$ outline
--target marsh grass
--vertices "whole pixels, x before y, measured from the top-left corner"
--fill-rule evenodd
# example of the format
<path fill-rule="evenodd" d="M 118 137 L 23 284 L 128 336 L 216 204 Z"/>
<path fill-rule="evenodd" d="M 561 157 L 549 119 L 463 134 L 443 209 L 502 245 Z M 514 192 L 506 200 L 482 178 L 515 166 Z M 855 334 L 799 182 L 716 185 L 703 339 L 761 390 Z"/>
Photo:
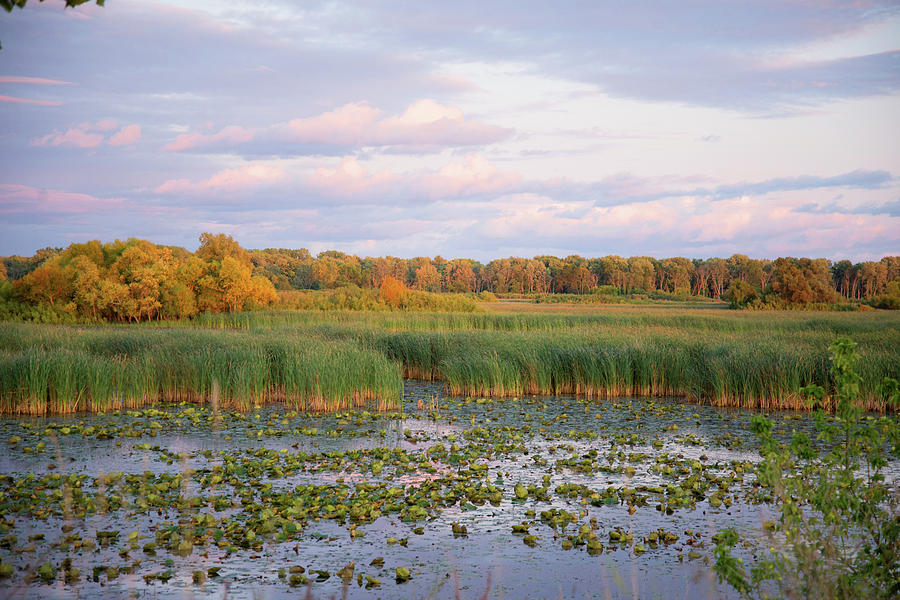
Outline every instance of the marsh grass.
<path fill-rule="evenodd" d="M 0 412 L 35 415 L 135 408 L 163 400 L 205 402 L 217 391 L 221 407 L 247 410 L 264 402 L 279 401 L 296 410 L 333 411 L 373 404 L 375 409 L 397 409 L 403 391 L 400 366 L 376 352 L 351 343 L 287 333 L 186 330 L 151 330 L 109 327 L 87 328 L 62 328 L 4 323 L 0 330 Z"/>
<path fill-rule="evenodd" d="M 769 409 L 801 409 L 807 406 L 796 390 L 811 383 L 830 389 L 827 346 L 835 337 L 849 335 L 859 342 L 863 382 L 859 403 L 864 410 L 888 410 L 875 382 L 900 375 L 900 315 L 885 312 L 863 313 L 736 312 L 711 309 L 617 308 L 604 311 L 545 313 L 392 313 L 280 311 L 203 315 L 192 321 L 132 326 L 63 327 L 20 324 L 0 324 L 0 412 L 36 414 L 141 406 L 158 400 L 204 401 L 218 382 L 223 406 L 247 409 L 266 401 L 282 401 L 300 410 L 339 410 L 373 401 L 377 408 L 396 408 L 402 393 L 402 377 L 444 381 L 452 394 L 485 396 L 519 396 L 527 394 L 575 394 L 593 397 L 672 396 L 724 406 Z"/>

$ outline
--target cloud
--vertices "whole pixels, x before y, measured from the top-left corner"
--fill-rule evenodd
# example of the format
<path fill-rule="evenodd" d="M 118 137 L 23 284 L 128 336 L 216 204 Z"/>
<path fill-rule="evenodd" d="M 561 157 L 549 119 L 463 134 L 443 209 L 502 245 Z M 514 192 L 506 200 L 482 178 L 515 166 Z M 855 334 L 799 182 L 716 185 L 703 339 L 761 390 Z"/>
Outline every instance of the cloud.
<path fill-rule="evenodd" d="M 238 167 L 219 171 L 206 180 L 194 181 L 187 179 L 171 179 L 158 186 L 153 190 L 158 194 L 197 193 L 214 192 L 236 192 L 273 184 L 283 180 L 286 174 L 280 167 L 258 163 L 251 163 Z"/>
<path fill-rule="evenodd" d="M 430 99 L 424 99 L 411 104 L 399 115 L 389 116 L 366 102 L 353 102 L 312 117 L 295 119 L 271 126 L 254 128 L 236 125 L 230 125 L 213 134 L 194 132 L 183 133 L 162 149 L 172 152 L 195 150 L 222 151 L 255 142 L 251 148 L 254 153 L 298 154 L 328 154 L 328 148 L 341 149 L 342 153 L 351 148 L 378 148 L 395 152 L 424 152 L 459 147 L 491 144 L 509 138 L 512 130 L 467 119 L 460 107 L 444 105 Z"/>
<path fill-rule="evenodd" d="M 499 170 L 482 156 L 477 154 L 467 154 L 462 162 L 448 163 L 435 173 L 422 175 L 418 183 L 418 188 L 431 198 L 443 198 L 457 196 L 470 196 L 502 192 L 514 188 L 523 182 L 523 177 L 517 173 L 503 172 Z"/>
<path fill-rule="evenodd" d="M 371 173 L 353 157 L 344 157 L 336 168 L 331 169 L 323 167 L 317 169 L 311 174 L 304 178 L 305 183 L 316 190 L 332 195 L 342 196 L 367 195 L 381 191 L 386 191 L 389 186 L 401 180 L 400 176 L 388 169 L 382 170 L 375 173 Z"/>
<path fill-rule="evenodd" d="M 94 124 L 88 123 L 90 122 L 80 124 L 78 127 L 83 129 L 100 131 L 104 132 L 108 132 L 116 128 L 118 125 L 117 121 L 110 119 L 106 119 L 98 121 Z"/>
<path fill-rule="evenodd" d="M 0 184 L 0 214 L 10 215 L 38 213 L 61 214 L 86 214 L 118 208 L 122 206 L 125 201 L 121 198 L 100 198 L 87 194 L 70 192 L 53 189 L 45 189 L 22 185 Z"/>
<path fill-rule="evenodd" d="M 701 0 L 664 6 L 650 0 L 636 0 L 626 3 L 597 3 L 575 11 L 536 2 L 522 2 L 514 15 L 503 3 L 456 2 L 450 15 L 443 3 L 419 3 L 415 16 L 403 17 L 395 3 L 368 3 L 343 12 L 326 25 L 336 38 L 361 47 L 388 41 L 398 51 L 459 64 L 492 62 L 519 65 L 529 74 L 588 83 L 612 97 L 708 106 L 772 115 L 790 113 L 833 100 L 895 93 L 900 87 L 895 54 L 899 8 L 893 0 L 821 3 L 772 0 L 729 2 L 726 10 L 718 0 Z"/>
<path fill-rule="evenodd" d="M 731 198 L 746 195 L 761 195 L 769 193 L 802 190 L 811 190 L 838 187 L 844 187 L 862 189 L 878 189 L 895 180 L 891 173 L 881 170 L 872 171 L 864 170 L 856 170 L 849 172 L 829 177 L 807 175 L 785 178 L 776 178 L 755 182 L 722 185 L 712 189 L 694 189 L 683 195 L 702 196 L 709 196 L 715 199 Z"/>
<path fill-rule="evenodd" d="M 522 176 L 516 173 L 501 171 L 480 154 L 467 154 L 462 161 L 449 162 L 437 170 L 419 170 L 401 175 L 389 169 L 371 172 L 354 157 L 344 157 L 336 168 L 322 167 L 302 178 L 302 183 L 319 193 L 359 200 L 384 202 L 384 198 L 389 198 L 393 201 L 420 202 L 424 199 L 429 200 L 448 199 L 456 197 L 465 198 L 503 193 L 512 190 L 523 182 Z"/>
<path fill-rule="evenodd" d="M 841 206 L 834 202 L 829 204 L 809 203 L 796 207 L 794 211 L 800 213 L 831 214 L 860 215 L 887 215 L 891 217 L 900 217 L 900 199 L 879 204 L 864 204 L 851 208 Z"/>
<path fill-rule="evenodd" d="M 300 144 L 330 144 L 354 147 L 385 147 L 414 150 L 490 144 L 507 138 L 513 133 L 507 129 L 474 121 L 467 121 L 461 109 L 454 106 L 447 106 L 429 99 L 423 99 L 412 104 L 399 116 L 384 117 L 382 111 L 365 103 L 351 103 L 329 112 L 310 118 L 292 120 L 281 129 L 286 139 Z"/>
<path fill-rule="evenodd" d="M 23 98 L 0 95 L 0 102 L 37 105 L 44 106 L 59 106 L 64 103 L 61 101 L 40 100 Z"/>
<path fill-rule="evenodd" d="M 22 84 L 45 85 L 72 85 L 71 82 L 59 80 L 36 77 L 22 76 L 0 76 L 0 84 Z M 2 95 L 0 95 L 0 102 L 35 105 L 42 106 L 60 106 L 64 102 L 57 100 L 47 100 L 33 99 Z"/>
<path fill-rule="evenodd" d="M 179 152 L 193 149 L 210 147 L 219 144 L 235 145 L 247 142 L 253 139 L 255 134 L 252 129 L 234 125 L 230 125 L 225 127 L 217 133 L 210 135 L 206 135 L 195 132 L 181 134 L 172 142 L 164 146 L 163 149 L 170 152 Z"/>
<path fill-rule="evenodd" d="M 252 128 L 231 124 L 213 135 L 194 132 L 180 134 L 175 140 L 164 146 L 164 150 L 175 152 L 194 150 L 221 151 L 254 142 L 252 150 L 257 153 L 284 153 L 327 154 L 329 148 L 345 151 L 352 148 L 378 148 L 395 152 L 418 152 L 437 151 L 448 148 L 491 144 L 509 138 L 512 130 L 467 119 L 460 107 L 444 105 L 430 99 L 422 99 L 408 106 L 402 114 L 391 116 L 365 102 L 348 103 L 336 109 L 306 118 L 299 118 L 267 127 Z"/>
<path fill-rule="evenodd" d="M 123 127 L 108 140 L 108 144 L 114 146 L 127 145 L 132 144 L 139 140 L 142 134 L 140 125 L 132 124 Z"/>
<path fill-rule="evenodd" d="M 649 201 L 666 198 L 691 198 L 718 201 L 744 197 L 806 190 L 810 191 L 833 188 L 845 188 L 867 190 L 883 189 L 897 179 L 891 173 L 883 170 L 856 170 L 832 176 L 803 175 L 735 183 L 728 183 L 712 186 L 696 187 L 697 180 L 708 178 L 659 176 L 654 177 L 638 176 L 626 173 L 613 175 L 594 182 L 576 182 L 565 179 L 527 182 L 523 187 L 534 192 L 585 200 L 592 198 L 596 206 L 607 206 L 625 203 Z"/>
<path fill-rule="evenodd" d="M 84 122 L 74 126 L 62 133 L 58 131 L 31 140 L 31 146 L 50 146 L 57 147 L 64 146 L 80 148 L 95 148 L 101 145 L 106 139 L 105 135 L 118 127 L 118 122 L 111 119 L 104 119 L 94 123 Z M 133 124 L 124 126 L 107 140 L 108 144 L 114 146 L 127 145 L 136 142 L 141 136 L 141 129 L 139 125 Z"/>
<path fill-rule="evenodd" d="M 80 148 L 93 148 L 98 146 L 104 141 L 104 135 L 100 133 L 89 132 L 88 130 L 77 127 L 70 129 L 63 133 L 55 132 L 44 136 L 40 138 L 36 138 L 31 141 L 31 146 L 68 146 Z"/>
<path fill-rule="evenodd" d="M 21 76 L 0 76 L 0 83 L 20 83 L 42 85 L 73 85 L 72 82 L 45 78 Z"/>
<path fill-rule="evenodd" d="M 581 210 L 573 210 L 579 203 L 554 202 L 552 197 L 529 194 L 515 194 L 503 198 L 491 207 L 493 214 L 479 214 L 477 220 L 458 235 L 479 242 L 477 247 L 499 257 L 498 248 L 521 246 L 555 251 L 559 254 L 579 253 L 591 256 L 610 254 L 631 255 L 646 254 L 659 257 L 682 255 L 691 257 L 726 256 L 738 252 L 759 256 L 797 255 L 855 257 L 867 250 L 885 249 L 897 244 L 900 219 L 886 219 L 882 216 L 858 215 L 850 219 L 841 214 L 797 214 L 790 203 L 763 202 L 747 197 L 729 199 L 713 203 L 700 203 L 688 198 L 669 198 L 640 203 L 601 207 L 581 205 Z"/>

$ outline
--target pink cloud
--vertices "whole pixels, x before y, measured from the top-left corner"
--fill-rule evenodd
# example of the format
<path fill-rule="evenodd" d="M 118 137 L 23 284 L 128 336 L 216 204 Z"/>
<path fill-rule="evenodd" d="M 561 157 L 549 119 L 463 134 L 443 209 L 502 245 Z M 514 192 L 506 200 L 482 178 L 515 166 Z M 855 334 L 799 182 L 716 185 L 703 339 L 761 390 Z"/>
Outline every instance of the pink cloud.
<path fill-rule="evenodd" d="M 73 85 L 72 82 L 35 77 L 19 76 L 0 76 L 0 83 L 20 83 L 44 85 Z"/>
<path fill-rule="evenodd" d="M 78 127 L 83 129 L 107 132 L 115 129 L 118 125 L 117 121 L 110 119 L 103 119 L 94 124 L 87 122 L 80 124 Z"/>
<path fill-rule="evenodd" d="M 220 191 L 225 192 L 238 191 L 277 183 L 285 178 L 285 173 L 281 168 L 260 163 L 251 163 L 244 166 L 223 170 L 204 180 L 194 181 L 187 179 L 174 179 L 166 181 L 154 190 L 157 194 L 192 193 L 202 193 L 212 191 Z"/>
<path fill-rule="evenodd" d="M 114 146 L 127 145 L 132 144 L 139 140 L 142 134 L 140 125 L 132 124 L 123 127 L 109 139 L 108 144 Z"/>
<path fill-rule="evenodd" d="M 352 146 L 371 145 L 367 143 L 369 133 L 382 115 L 381 111 L 364 103 L 352 103 L 314 117 L 292 120 L 283 127 L 283 131 L 288 139 L 297 143 L 314 144 L 326 144 Z"/>
<path fill-rule="evenodd" d="M 234 125 L 230 125 L 225 127 L 217 133 L 212 135 L 206 135 L 195 132 L 181 134 L 172 142 L 163 147 L 164 150 L 172 152 L 178 152 L 196 148 L 209 146 L 218 143 L 223 143 L 238 144 L 247 142 L 253 139 L 255 134 L 252 129 Z"/>
<path fill-rule="evenodd" d="M 419 182 L 419 188 L 428 195 L 432 197 L 444 197 L 477 194 L 506 191 L 521 183 L 523 179 L 519 173 L 502 172 L 482 156 L 477 154 L 467 154 L 463 162 L 448 163 L 437 172 L 423 175 Z"/>
<path fill-rule="evenodd" d="M 44 106 L 59 106 L 64 103 L 61 101 L 37 100 L 0 95 L 0 102 L 16 103 L 37 105 Z"/>
<path fill-rule="evenodd" d="M 401 179 L 399 175 L 388 169 L 383 170 L 370 174 L 369 170 L 352 157 L 344 157 L 339 166 L 333 169 L 323 168 L 318 168 L 310 175 L 306 177 L 305 182 L 309 185 L 322 191 L 342 196 L 349 196 L 376 191 L 397 182 Z"/>
<path fill-rule="evenodd" d="M 30 145 L 37 146 L 67 146 L 81 148 L 94 148 L 100 146 L 105 138 L 105 134 L 118 127 L 118 122 L 111 119 L 104 119 L 94 123 L 88 122 L 79 123 L 63 133 L 55 131 L 42 137 L 33 139 Z M 108 143 L 115 146 L 133 143 L 141 137 L 141 130 L 140 125 L 125 125 L 115 134 L 109 138 Z"/>
<path fill-rule="evenodd" d="M 384 117 L 382 111 L 365 103 L 353 103 L 311 118 L 296 119 L 279 128 L 281 134 L 289 141 L 305 144 L 324 144 L 362 147 L 371 146 L 388 146 L 412 149 L 422 149 L 486 144 L 505 139 L 511 134 L 511 130 L 475 121 L 466 120 L 462 110 L 458 107 L 442 105 L 430 99 L 424 99 L 412 104 L 400 116 Z"/>
<path fill-rule="evenodd" d="M 0 184 L 0 214 L 26 214 L 35 212 L 57 214 L 82 214 L 120 208 L 124 203 L 123 198 L 99 198 L 86 194 L 69 192 L 52 189 L 43 189 L 22 185 Z"/>
<path fill-rule="evenodd" d="M 841 213 L 799 213 L 793 208 L 804 201 L 801 197 L 789 202 L 782 197 L 776 202 L 747 197 L 718 201 L 680 197 L 602 207 L 596 207 L 592 201 L 556 202 L 549 196 L 533 194 L 508 194 L 491 203 L 495 214 L 478 222 L 470 233 L 502 243 L 516 243 L 525 238 L 537 245 L 566 247 L 578 240 L 599 240 L 641 248 L 658 256 L 679 254 L 688 246 L 711 256 L 750 250 L 770 255 L 786 254 L 818 256 L 849 253 L 876 240 L 890 240 L 897 229 L 900 218 L 881 215 L 855 215 L 851 218 Z"/>
<path fill-rule="evenodd" d="M 489 144 L 506 138 L 512 133 L 508 129 L 466 119 L 462 110 L 458 107 L 442 105 L 428 98 L 413 103 L 401 115 L 387 116 L 381 110 L 363 102 L 351 103 L 313 117 L 296 119 L 264 129 L 256 129 L 233 125 L 227 126 L 217 133 L 209 135 L 198 132 L 181 133 L 175 140 L 164 146 L 164 150 L 176 152 L 225 144 L 238 145 L 258 138 L 301 144 L 358 147 L 389 147 L 416 151 L 460 146 Z"/>
<path fill-rule="evenodd" d="M 336 168 L 318 168 L 302 180 L 305 184 L 325 193 L 341 196 L 372 196 L 388 194 L 395 197 L 404 197 L 413 194 L 434 199 L 490 193 L 506 193 L 523 181 L 522 175 L 501 171 L 479 154 L 468 154 L 462 162 L 450 162 L 434 173 L 422 171 L 401 175 L 389 169 L 372 172 L 353 157 L 344 157 Z"/>
<path fill-rule="evenodd" d="M 99 146 L 103 142 L 104 136 L 100 133 L 92 133 L 80 128 L 72 128 L 63 133 L 55 132 L 36 139 L 32 140 L 31 145 L 36 146 L 69 146 L 81 148 L 91 148 Z"/>

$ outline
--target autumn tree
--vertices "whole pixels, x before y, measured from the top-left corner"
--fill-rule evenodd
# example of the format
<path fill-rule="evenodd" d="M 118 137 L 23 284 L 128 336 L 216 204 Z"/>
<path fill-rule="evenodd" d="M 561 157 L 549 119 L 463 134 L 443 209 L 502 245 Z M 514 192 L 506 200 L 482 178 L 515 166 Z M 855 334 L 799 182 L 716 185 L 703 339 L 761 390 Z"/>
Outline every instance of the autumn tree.
<path fill-rule="evenodd" d="M 245 301 L 243 308 L 249 308 L 252 306 L 265 306 L 273 304 L 278 301 L 278 295 L 272 283 L 267 278 L 256 276 L 252 276 L 250 282 L 250 292 L 249 296 Z"/>
<path fill-rule="evenodd" d="M 654 286 L 654 270 L 653 259 L 649 257 L 631 257 L 626 260 L 625 279 L 625 291 L 641 291 L 648 292 L 653 290 Z M 614 264 L 619 265 L 619 261 L 614 260 Z M 619 259 L 619 257 L 608 257 L 614 259 Z"/>
<path fill-rule="evenodd" d="M 886 270 L 886 275 L 887 281 L 891 282 L 900 279 L 900 256 L 885 256 L 880 261 L 884 266 Z"/>
<path fill-rule="evenodd" d="M 860 284 L 863 297 L 870 298 L 883 290 L 888 281 L 888 273 L 887 266 L 882 262 L 865 261 L 857 266 L 858 274 L 858 279 Z"/>
<path fill-rule="evenodd" d="M 391 256 L 372 258 L 372 266 L 370 274 L 371 283 L 372 287 L 380 288 L 384 279 L 390 277 L 399 280 L 403 280 L 406 275 L 406 262 L 402 259 Z"/>
<path fill-rule="evenodd" d="M 725 287 L 728 281 L 729 271 L 726 261 L 720 258 L 711 258 L 706 261 L 709 274 L 709 279 L 712 289 L 713 294 L 715 298 L 721 298 L 725 290 Z M 747 279 L 741 279 L 743 282 Z"/>
<path fill-rule="evenodd" d="M 62 268 L 60 258 L 56 257 L 42 263 L 35 269 L 21 279 L 19 283 L 19 296 L 34 303 L 45 303 L 54 307 L 59 300 L 65 301 L 72 293 L 72 283 L 70 277 Z"/>
<path fill-rule="evenodd" d="M 542 255 L 544 256 L 536 256 L 535 260 L 542 262 L 546 268 L 546 271 L 550 280 L 550 287 L 549 292 L 557 292 L 556 285 L 558 271 L 564 266 L 564 262 L 556 256 Z"/>
<path fill-rule="evenodd" d="M 428 262 L 418 267 L 415 271 L 414 285 L 415 289 L 432 292 L 439 292 L 441 288 L 441 276 L 436 267 L 432 263 Z"/>
<path fill-rule="evenodd" d="M 314 287 L 318 289 L 327 289 L 334 288 L 340 274 L 339 264 L 334 258 L 327 256 L 321 256 L 312 264 L 312 275 L 314 283 Z"/>
<path fill-rule="evenodd" d="M 775 260 L 773 264 L 773 289 L 782 300 L 793 303 L 811 303 L 830 302 L 834 301 L 835 293 L 831 285 L 831 278 L 828 262 L 824 259 L 815 259 L 786 257 Z"/>
<path fill-rule="evenodd" d="M 589 270 L 585 264 L 573 261 L 567 263 L 558 271 L 556 287 L 558 291 L 573 293 L 583 293 L 595 287 L 597 283 L 597 277 Z"/>
<path fill-rule="evenodd" d="M 693 273 L 693 265 L 690 260 L 682 257 L 666 258 L 660 263 L 661 283 L 660 288 L 666 291 L 670 291 L 674 294 L 685 293 L 689 293 L 690 289 L 690 285 Z"/>
<path fill-rule="evenodd" d="M 224 307 L 231 312 L 237 312 L 243 308 L 245 302 L 251 295 L 251 268 L 228 255 L 222 262 L 218 276 Z"/>
<path fill-rule="evenodd" d="M 194 255 L 206 261 L 215 261 L 222 262 L 226 257 L 230 257 L 247 266 L 253 266 L 249 253 L 245 250 L 230 236 L 222 233 L 216 234 L 206 232 L 199 235 L 200 246 Z"/>
<path fill-rule="evenodd" d="M 386 276 L 382 281 L 379 291 L 380 298 L 389 306 L 396 308 L 402 308 L 406 306 L 408 299 L 409 291 L 402 281 L 392 276 Z"/>
<path fill-rule="evenodd" d="M 129 320 L 153 319 L 162 305 L 160 299 L 160 284 L 171 277 L 174 270 L 173 260 L 169 251 L 160 249 L 151 243 L 143 241 L 136 241 L 127 248 L 110 268 L 110 276 L 128 288 L 130 299 L 119 306 L 123 316 Z"/>
<path fill-rule="evenodd" d="M 627 260 L 622 257 L 614 255 L 610 255 L 600 259 L 600 264 L 599 283 L 607 285 L 611 285 L 625 292 L 628 285 L 629 264 Z"/>
<path fill-rule="evenodd" d="M 471 265 L 471 261 L 463 259 L 455 259 L 448 262 L 445 268 L 443 276 L 443 288 L 451 292 L 474 292 L 477 282 L 475 273 Z"/>
<path fill-rule="evenodd" d="M 708 260 L 693 259 L 694 269 L 694 276 L 692 280 L 693 284 L 693 294 L 697 296 L 704 296 L 708 295 L 710 273 Z"/>
<path fill-rule="evenodd" d="M 79 312 L 90 317 L 96 321 L 108 305 L 102 292 L 101 283 L 103 279 L 99 266 L 86 255 L 79 255 L 74 258 L 67 267 L 70 271 L 73 288 L 73 300 Z"/>
<path fill-rule="evenodd" d="M 847 298 L 851 297 L 852 281 L 854 277 L 854 266 L 852 262 L 848 260 L 842 260 L 833 264 L 831 269 L 832 275 L 832 283 L 834 287 L 841 296 Z"/>

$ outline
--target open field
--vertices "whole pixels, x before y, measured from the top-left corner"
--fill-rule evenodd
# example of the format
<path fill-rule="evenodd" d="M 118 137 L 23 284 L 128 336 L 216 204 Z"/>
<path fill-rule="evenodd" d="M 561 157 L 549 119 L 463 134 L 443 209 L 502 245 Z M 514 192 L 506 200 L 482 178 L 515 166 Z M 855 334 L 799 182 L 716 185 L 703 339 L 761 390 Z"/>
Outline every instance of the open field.
<path fill-rule="evenodd" d="M 863 409 L 886 410 L 878 385 L 884 377 L 900 377 L 900 314 L 879 311 L 871 313 L 741 312 L 694 308 L 574 308 L 562 306 L 550 311 L 459 313 L 266 312 L 203 315 L 191 321 L 125 326 L 60 327 L 25 324 L 0 324 L 0 410 L 7 413 L 40 414 L 143 406 L 161 400 L 208 401 L 216 383 L 223 404 L 247 408 L 259 402 L 284 400 L 298 409 L 337 410 L 367 405 L 387 410 L 396 407 L 402 377 L 444 381 L 450 393 L 483 396 L 572 394 L 599 397 L 639 396 L 676 397 L 718 405 L 754 408 L 804 408 L 798 388 L 814 383 L 829 388 L 827 346 L 838 337 L 850 337 L 859 344 Z"/>

